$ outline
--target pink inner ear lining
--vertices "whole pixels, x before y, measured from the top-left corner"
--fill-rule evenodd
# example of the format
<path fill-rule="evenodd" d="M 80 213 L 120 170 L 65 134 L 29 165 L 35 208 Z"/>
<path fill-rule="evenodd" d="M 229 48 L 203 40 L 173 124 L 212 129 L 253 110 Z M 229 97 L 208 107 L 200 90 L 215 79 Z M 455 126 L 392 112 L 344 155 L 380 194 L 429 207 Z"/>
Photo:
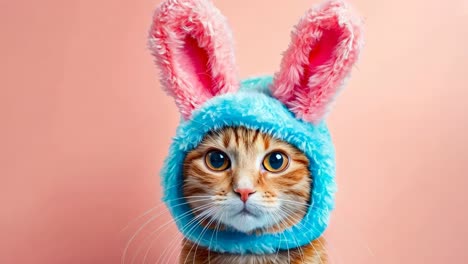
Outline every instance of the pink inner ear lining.
<path fill-rule="evenodd" d="M 358 57 L 362 42 L 361 23 L 341 0 L 332 0 L 317 8 L 310 9 L 297 25 L 293 32 L 290 46 L 284 54 L 281 64 L 280 71 L 276 73 L 271 89 L 272 95 L 285 104 L 298 118 L 308 122 L 317 123 L 323 119 L 330 105 L 338 91 L 342 88 L 345 81 Z"/>
<path fill-rule="evenodd" d="M 150 31 L 148 44 L 156 63 L 160 70 L 161 84 L 168 94 L 174 98 L 182 117 L 186 120 L 190 118 L 192 112 L 213 96 L 237 91 L 239 86 L 230 31 L 225 19 L 219 11 L 215 8 L 210 0 L 164 0 L 154 13 L 152 26 Z"/>
<path fill-rule="evenodd" d="M 341 32 L 337 29 L 331 29 L 323 31 L 322 35 L 318 41 L 314 43 L 309 54 L 308 59 L 308 63 L 302 65 L 304 72 L 301 81 L 300 85 L 308 90 L 309 86 L 310 77 L 317 73 L 319 66 L 324 65 L 330 63 L 337 44 L 338 44 Z"/>
<path fill-rule="evenodd" d="M 209 66 L 209 58 L 208 53 L 205 49 L 201 47 L 196 39 L 189 35 L 184 38 L 184 45 L 178 53 L 181 55 L 176 60 L 179 65 L 179 69 L 183 71 L 186 77 L 185 81 L 195 89 L 197 89 L 194 94 L 202 95 L 207 98 L 212 97 L 214 94 L 213 90 L 214 84 L 211 72 Z M 204 89 L 199 89 L 203 87 Z"/>

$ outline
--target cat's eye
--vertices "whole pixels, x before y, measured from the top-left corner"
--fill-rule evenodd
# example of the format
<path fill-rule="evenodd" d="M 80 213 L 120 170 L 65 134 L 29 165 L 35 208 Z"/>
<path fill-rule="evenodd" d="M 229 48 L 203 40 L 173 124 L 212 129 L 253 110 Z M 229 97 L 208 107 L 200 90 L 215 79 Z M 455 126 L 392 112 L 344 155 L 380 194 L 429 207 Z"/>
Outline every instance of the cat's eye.
<path fill-rule="evenodd" d="M 208 168 L 214 171 L 223 171 L 229 168 L 230 166 L 230 161 L 228 155 L 223 152 L 219 150 L 211 150 L 206 154 L 205 158 L 205 162 Z"/>
<path fill-rule="evenodd" d="M 278 151 L 274 151 L 265 156 L 265 157 L 263 161 L 263 166 L 267 171 L 274 172 L 280 172 L 284 170 L 287 166 L 289 162 L 288 156 L 282 152 Z"/>

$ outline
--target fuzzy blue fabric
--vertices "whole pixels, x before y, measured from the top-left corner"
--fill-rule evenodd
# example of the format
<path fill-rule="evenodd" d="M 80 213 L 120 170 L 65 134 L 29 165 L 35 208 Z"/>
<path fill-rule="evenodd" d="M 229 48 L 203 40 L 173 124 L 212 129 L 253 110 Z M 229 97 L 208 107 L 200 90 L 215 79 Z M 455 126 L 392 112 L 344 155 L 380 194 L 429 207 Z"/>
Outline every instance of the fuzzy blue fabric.
<path fill-rule="evenodd" d="M 283 104 L 269 95 L 269 87 L 272 81 L 272 77 L 261 77 L 244 80 L 241 84 L 241 89 L 236 93 L 217 96 L 208 101 L 199 109 L 193 112 L 191 119 L 186 121 L 181 121 L 162 170 L 162 183 L 164 190 L 163 200 L 167 205 L 179 229 L 186 238 L 213 251 L 224 253 L 243 254 L 262 254 L 275 253 L 278 249 L 285 250 L 294 248 L 308 244 L 322 234 L 328 225 L 330 213 L 334 206 L 334 194 L 336 190 L 335 179 L 335 165 L 334 148 L 326 124 L 322 122 L 316 125 L 297 119 Z M 262 132 L 290 143 L 305 153 L 310 161 L 310 169 L 313 180 L 310 205 L 306 214 L 300 223 L 280 233 L 259 235 L 242 233 L 234 230 L 224 230 L 213 234 L 213 230 L 203 228 L 194 218 L 183 196 L 183 162 L 187 153 L 197 147 L 207 133 L 228 126 L 242 126 L 253 129 L 258 129 Z"/>

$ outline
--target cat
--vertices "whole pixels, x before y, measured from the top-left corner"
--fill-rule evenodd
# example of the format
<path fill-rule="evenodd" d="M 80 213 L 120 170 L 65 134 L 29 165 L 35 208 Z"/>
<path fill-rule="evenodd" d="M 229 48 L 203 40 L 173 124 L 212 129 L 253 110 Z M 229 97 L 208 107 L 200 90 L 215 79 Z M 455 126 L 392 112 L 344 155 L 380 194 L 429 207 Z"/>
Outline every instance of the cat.
<path fill-rule="evenodd" d="M 252 235 L 279 232 L 299 223 L 306 213 L 309 204 L 313 179 L 309 170 L 309 160 L 302 152 L 290 144 L 259 131 L 242 127 L 228 127 L 208 133 L 198 146 L 187 154 L 183 166 L 184 183 L 183 194 L 194 214 L 204 227 L 219 230 L 229 228 Z M 206 248 L 185 239 L 180 257 L 180 263 L 212 264 L 247 263 L 255 264 L 286 263 L 327 263 L 327 255 L 324 240 L 321 236 L 309 244 L 295 249 L 279 251 L 275 254 L 251 255 L 224 254 L 210 251 Z"/>
<path fill-rule="evenodd" d="M 231 32 L 225 18 L 210 0 L 165 0 L 155 11 L 149 35 L 149 47 L 160 71 L 161 85 L 168 94 L 173 97 L 181 115 L 180 123 L 161 172 L 161 183 L 164 189 L 164 200 L 184 238 L 179 262 L 186 263 L 327 263 L 327 254 L 322 235 L 328 226 L 330 213 L 334 207 L 334 195 L 336 191 L 334 147 L 325 120 L 334 99 L 343 86 L 357 60 L 363 42 L 361 23 L 342 0 L 330 0 L 315 8 L 309 9 L 294 28 L 289 46 L 283 56 L 279 70 L 274 75 L 242 80 L 238 78 Z"/>

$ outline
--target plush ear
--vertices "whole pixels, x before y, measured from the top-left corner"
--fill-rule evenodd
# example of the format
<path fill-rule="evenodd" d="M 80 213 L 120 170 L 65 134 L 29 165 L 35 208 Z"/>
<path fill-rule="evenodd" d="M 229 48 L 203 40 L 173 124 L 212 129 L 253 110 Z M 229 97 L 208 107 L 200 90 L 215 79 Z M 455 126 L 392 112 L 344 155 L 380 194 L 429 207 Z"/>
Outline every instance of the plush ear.
<path fill-rule="evenodd" d="M 236 91 L 238 87 L 238 81 L 235 66 L 231 35 L 225 19 L 209 0 L 167 0 L 159 6 L 155 12 L 149 38 L 149 47 L 161 72 L 161 83 L 168 94 L 174 97 L 177 105 L 184 119 L 189 119 L 193 110 L 197 109 L 207 100 L 217 95 Z"/>
<path fill-rule="evenodd" d="M 343 84 L 358 56 L 362 42 L 361 37 L 360 21 L 354 19 L 343 2 L 339 1 L 329 1 L 319 8 L 309 10 L 297 25 L 292 33 L 291 43 L 282 60 L 280 71 L 276 73 L 271 89 L 272 95 L 284 103 L 299 118 L 309 122 L 316 123 L 323 118 L 331 102 Z"/>

